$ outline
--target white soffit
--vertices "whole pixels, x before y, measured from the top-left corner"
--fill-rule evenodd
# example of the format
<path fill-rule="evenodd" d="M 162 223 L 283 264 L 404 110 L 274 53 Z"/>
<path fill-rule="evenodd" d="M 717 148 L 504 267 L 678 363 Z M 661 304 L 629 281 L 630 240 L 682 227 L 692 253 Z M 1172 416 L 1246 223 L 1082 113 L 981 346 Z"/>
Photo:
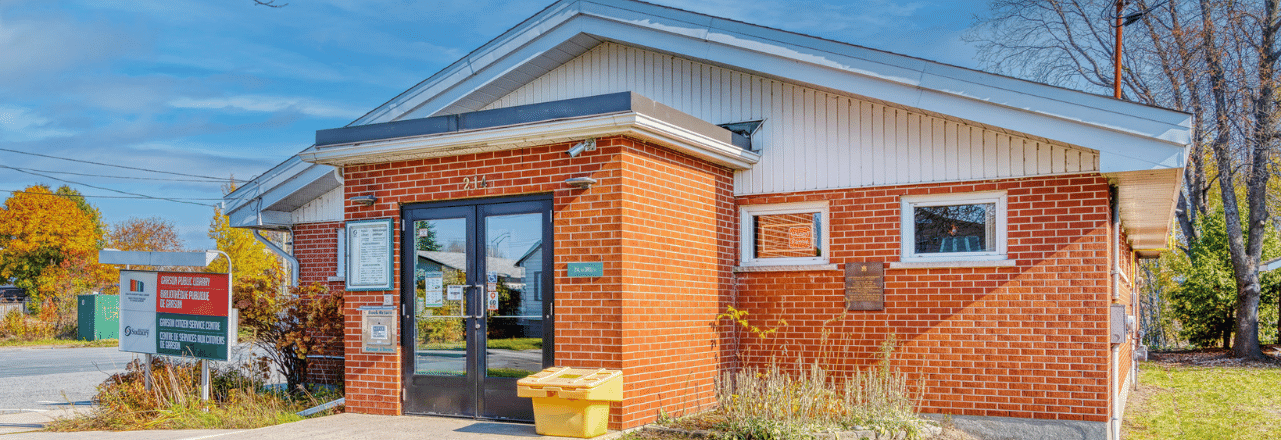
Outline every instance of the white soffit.
<path fill-rule="evenodd" d="M 1101 171 L 1106 173 L 1183 167 L 1191 137 L 1191 118 L 1187 114 L 812 37 L 629 0 L 566 0 L 558 2 L 352 124 L 361 125 L 475 110 L 588 49 L 596 42 L 606 40 L 642 47 L 816 87 L 840 91 L 1040 137 L 1100 151 Z"/>
<path fill-rule="evenodd" d="M 232 227 L 258 227 L 277 228 L 290 226 L 289 213 L 342 185 L 342 178 L 337 169 L 330 166 L 304 162 L 296 155 L 239 187 L 224 197 L 224 214 L 228 216 Z"/>
<path fill-rule="evenodd" d="M 1107 174 L 1109 178 L 1117 187 L 1117 195 L 1122 226 L 1128 236 L 1131 246 L 1142 254 L 1149 255 L 1164 250 L 1167 246 L 1167 239 L 1182 182 L 1183 169 L 1161 169 Z"/>

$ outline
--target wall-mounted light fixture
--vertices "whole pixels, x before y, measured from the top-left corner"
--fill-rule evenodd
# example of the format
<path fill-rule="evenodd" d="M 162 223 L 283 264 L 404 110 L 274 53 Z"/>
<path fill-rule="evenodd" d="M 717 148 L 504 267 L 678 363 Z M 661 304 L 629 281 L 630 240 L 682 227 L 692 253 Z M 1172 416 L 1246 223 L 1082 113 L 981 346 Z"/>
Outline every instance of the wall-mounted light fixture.
<path fill-rule="evenodd" d="M 570 186 L 577 189 L 587 189 L 598 182 L 597 180 L 589 177 L 578 177 L 574 178 L 566 179 L 565 183 Z"/>
<path fill-rule="evenodd" d="M 354 196 L 349 198 L 349 200 L 358 204 L 362 206 L 371 206 L 376 203 L 378 199 L 375 195 L 365 195 L 361 196 Z"/>
<path fill-rule="evenodd" d="M 567 154 L 571 157 L 577 157 L 585 151 L 596 151 L 596 140 L 592 138 L 580 142 L 568 149 Z"/>

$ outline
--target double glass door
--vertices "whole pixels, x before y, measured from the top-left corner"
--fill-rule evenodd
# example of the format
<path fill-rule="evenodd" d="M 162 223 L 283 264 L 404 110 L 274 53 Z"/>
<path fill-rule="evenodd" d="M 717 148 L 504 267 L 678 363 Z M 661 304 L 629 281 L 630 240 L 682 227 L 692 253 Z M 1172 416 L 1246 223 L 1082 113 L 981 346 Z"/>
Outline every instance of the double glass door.
<path fill-rule="evenodd" d="M 516 396 L 516 381 L 553 364 L 551 205 L 550 197 L 525 198 L 412 205 L 402 208 L 404 221 L 402 272 L 402 318 L 405 386 L 404 409 L 406 413 L 451 415 L 492 419 L 533 420 L 531 400 Z"/>

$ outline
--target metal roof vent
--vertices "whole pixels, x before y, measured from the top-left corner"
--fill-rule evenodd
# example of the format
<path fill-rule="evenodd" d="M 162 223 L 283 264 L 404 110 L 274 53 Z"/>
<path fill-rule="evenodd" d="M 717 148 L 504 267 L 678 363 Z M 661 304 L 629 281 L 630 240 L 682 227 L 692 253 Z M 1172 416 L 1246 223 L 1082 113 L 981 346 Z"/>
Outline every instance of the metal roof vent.
<path fill-rule="evenodd" d="M 752 137 L 760 128 L 765 120 L 755 120 L 753 121 L 748 121 L 720 124 L 716 124 L 720 127 L 730 131 L 733 135 L 733 144 L 749 151 L 757 151 L 752 144 Z"/>

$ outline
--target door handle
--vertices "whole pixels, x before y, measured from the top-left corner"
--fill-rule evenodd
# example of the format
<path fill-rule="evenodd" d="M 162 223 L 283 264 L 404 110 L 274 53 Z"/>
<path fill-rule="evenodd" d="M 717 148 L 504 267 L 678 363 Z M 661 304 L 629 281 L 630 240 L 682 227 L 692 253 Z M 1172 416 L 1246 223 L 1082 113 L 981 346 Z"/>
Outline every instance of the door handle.
<path fill-rule="evenodd" d="M 477 315 L 475 316 L 466 316 L 469 318 L 475 319 L 474 324 L 474 328 L 479 331 L 480 327 L 480 320 L 486 317 L 482 315 Z M 474 284 L 470 285 L 464 285 L 468 288 L 476 288 L 480 289 L 483 297 L 486 285 L 482 284 Z"/>

